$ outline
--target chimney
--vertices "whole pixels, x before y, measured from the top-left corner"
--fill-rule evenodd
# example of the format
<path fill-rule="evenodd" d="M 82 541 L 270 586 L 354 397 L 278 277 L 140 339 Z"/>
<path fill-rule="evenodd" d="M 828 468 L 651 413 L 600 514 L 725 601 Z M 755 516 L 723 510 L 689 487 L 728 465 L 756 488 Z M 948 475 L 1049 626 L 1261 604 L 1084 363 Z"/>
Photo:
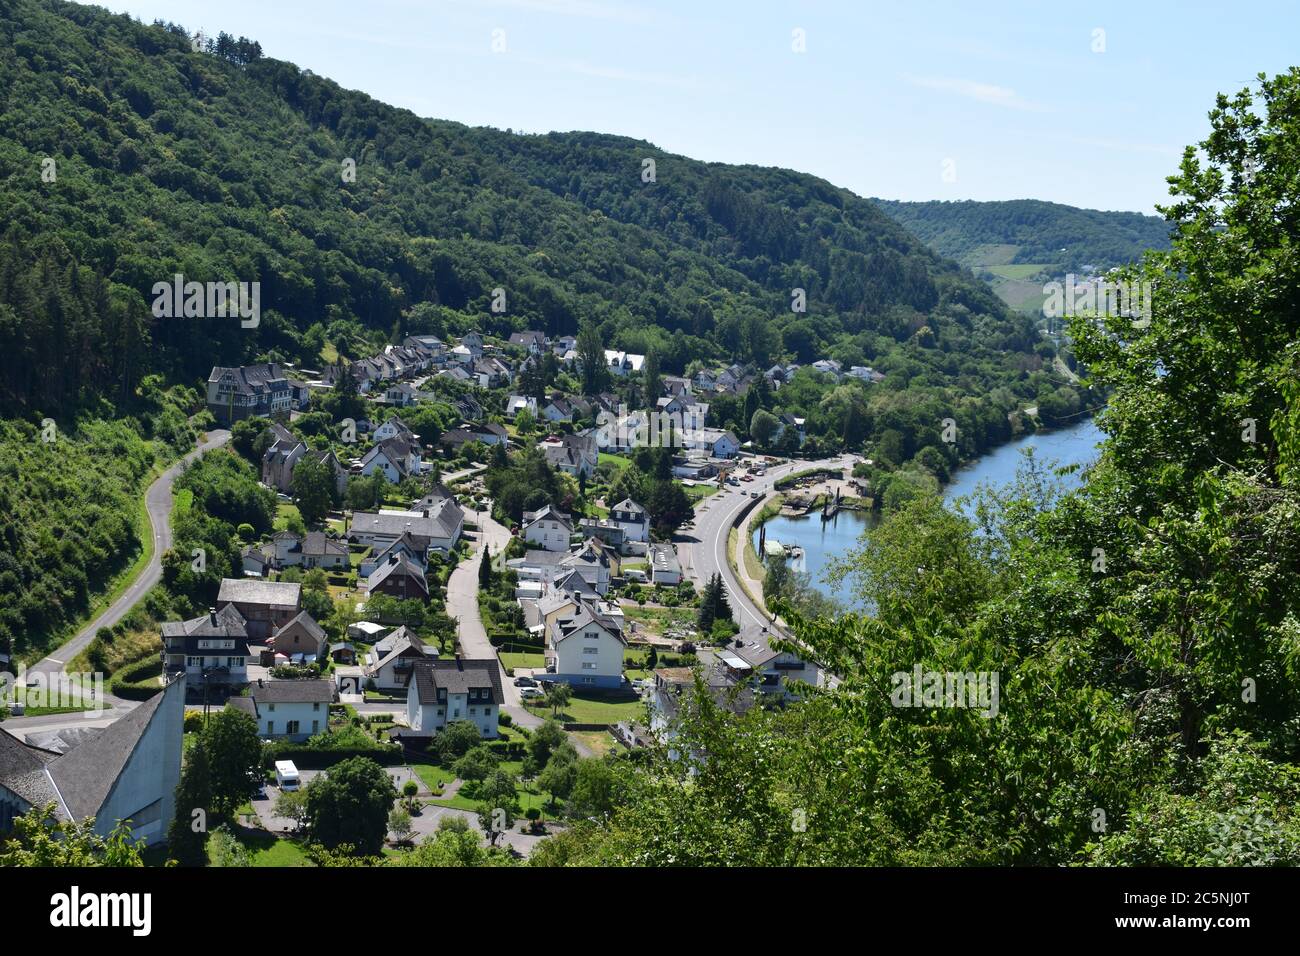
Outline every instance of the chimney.
<path fill-rule="evenodd" d="M 258 684 L 259 688 L 263 688 L 264 686 L 264 682 L 262 678 L 258 678 Z"/>
<path fill-rule="evenodd" d="M 217 616 L 215 607 L 209 607 L 209 617 L 211 626 L 216 626 L 217 622 Z"/>
<path fill-rule="evenodd" d="M 394 553 L 389 556 L 389 564 L 397 564 L 399 555 Z"/>

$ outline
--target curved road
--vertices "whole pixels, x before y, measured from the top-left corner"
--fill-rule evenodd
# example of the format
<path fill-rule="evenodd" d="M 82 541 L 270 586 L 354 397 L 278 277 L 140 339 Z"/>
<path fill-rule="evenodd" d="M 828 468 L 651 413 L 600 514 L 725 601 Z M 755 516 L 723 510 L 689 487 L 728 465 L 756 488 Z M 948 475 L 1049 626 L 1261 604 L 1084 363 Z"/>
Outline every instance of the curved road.
<path fill-rule="evenodd" d="M 695 576 L 699 588 L 715 573 L 720 572 L 736 622 L 743 628 L 754 624 L 771 626 L 771 620 L 761 612 L 737 581 L 726 554 L 729 532 L 746 504 L 757 504 L 750 496 L 750 491 L 759 491 L 761 500 L 773 491 L 776 480 L 791 473 L 820 467 L 831 468 L 844 467 L 854 460 L 853 455 L 815 461 L 801 460 L 767 468 L 766 474 L 737 488 L 724 484 L 719 492 L 705 499 L 697 510 L 693 530 L 679 534 L 679 551 L 685 559 L 683 563 Z"/>
<path fill-rule="evenodd" d="M 62 670 L 66 662 L 87 646 L 101 627 L 111 627 L 123 618 L 161 578 L 161 557 L 172 545 L 172 531 L 169 521 L 172 505 L 172 489 L 174 480 L 188 464 L 215 448 L 222 446 L 230 439 L 230 431 L 222 429 L 210 430 L 201 444 L 168 469 L 148 487 L 146 494 L 146 506 L 153 532 L 153 552 L 147 565 L 132 584 L 104 611 L 73 638 L 29 669 L 29 673 L 56 673 Z"/>

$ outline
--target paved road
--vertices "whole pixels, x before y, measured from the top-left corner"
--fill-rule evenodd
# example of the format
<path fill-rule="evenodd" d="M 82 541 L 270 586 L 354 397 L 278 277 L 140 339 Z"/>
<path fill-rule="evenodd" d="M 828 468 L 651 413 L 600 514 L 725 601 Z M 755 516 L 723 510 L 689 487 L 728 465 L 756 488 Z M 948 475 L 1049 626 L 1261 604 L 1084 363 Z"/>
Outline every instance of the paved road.
<path fill-rule="evenodd" d="M 738 582 L 726 554 L 729 532 L 743 508 L 753 502 L 749 492 L 758 491 L 762 498 L 774 490 L 775 481 L 791 473 L 819 467 L 845 467 L 853 458 L 847 455 L 818 461 L 801 460 L 767 468 L 765 475 L 737 488 L 725 484 L 719 492 L 704 499 L 697 510 L 693 528 L 678 534 L 677 543 L 683 566 L 692 573 L 699 589 L 716 573 L 720 573 L 727 591 L 734 618 L 741 627 L 752 625 L 770 625 L 771 621 L 750 599 Z"/>
<path fill-rule="evenodd" d="M 208 431 L 205 441 L 167 470 L 149 486 L 146 495 L 146 505 L 153 532 L 153 553 L 146 567 L 112 605 L 69 641 L 30 668 L 29 672 L 56 673 L 62 670 L 66 662 L 87 646 L 101 627 L 111 627 L 123 618 L 161 578 L 161 557 L 172 544 L 172 532 L 169 521 L 172 505 L 172 486 L 183 467 L 212 449 L 222 446 L 230 439 L 230 431 L 222 429 Z"/>

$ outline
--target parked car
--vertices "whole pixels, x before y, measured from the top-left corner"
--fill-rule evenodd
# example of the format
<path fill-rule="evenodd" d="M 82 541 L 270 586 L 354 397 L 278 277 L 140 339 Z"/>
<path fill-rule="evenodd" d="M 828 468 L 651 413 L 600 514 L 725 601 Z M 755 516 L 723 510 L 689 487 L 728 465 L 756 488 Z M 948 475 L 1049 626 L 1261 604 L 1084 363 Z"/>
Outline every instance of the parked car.
<path fill-rule="evenodd" d="M 754 480 L 753 476 L 749 474 L 744 474 L 746 475 L 741 476 L 740 480 L 744 482 L 751 482 Z"/>
<path fill-rule="evenodd" d="M 754 490 L 749 493 L 752 498 L 756 499 L 761 497 L 761 492 L 757 490 Z"/>
<path fill-rule="evenodd" d="M 531 677 L 525 676 L 521 676 L 514 679 L 514 684 L 516 687 L 527 688 L 533 688 L 537 686 L 537 681 Z"/>
<path fill-rule="evenodd" d="M 524 687 L 520 689 L 520 696 L 522 700 L 539 699 L 545 695 L 540 688 L 534 686 L 532 687 Z"/>

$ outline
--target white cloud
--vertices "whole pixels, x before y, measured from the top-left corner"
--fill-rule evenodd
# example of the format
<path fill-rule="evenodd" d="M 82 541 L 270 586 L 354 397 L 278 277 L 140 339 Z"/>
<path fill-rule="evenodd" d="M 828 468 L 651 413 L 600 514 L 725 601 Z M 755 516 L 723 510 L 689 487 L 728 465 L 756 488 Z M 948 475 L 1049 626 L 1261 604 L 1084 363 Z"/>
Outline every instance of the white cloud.
<path fill-rule="evenodd" d="M 1005 108 L 1033 112 L 1044 112 L 1048 109 L 1042 105 L 1025 99 L 1009 88 L 967 79 L 936 76 L 920 76 L 904 73 L 901 78 L 906 82 L 917 87 L 950 93 L 980 102 Z"/>

